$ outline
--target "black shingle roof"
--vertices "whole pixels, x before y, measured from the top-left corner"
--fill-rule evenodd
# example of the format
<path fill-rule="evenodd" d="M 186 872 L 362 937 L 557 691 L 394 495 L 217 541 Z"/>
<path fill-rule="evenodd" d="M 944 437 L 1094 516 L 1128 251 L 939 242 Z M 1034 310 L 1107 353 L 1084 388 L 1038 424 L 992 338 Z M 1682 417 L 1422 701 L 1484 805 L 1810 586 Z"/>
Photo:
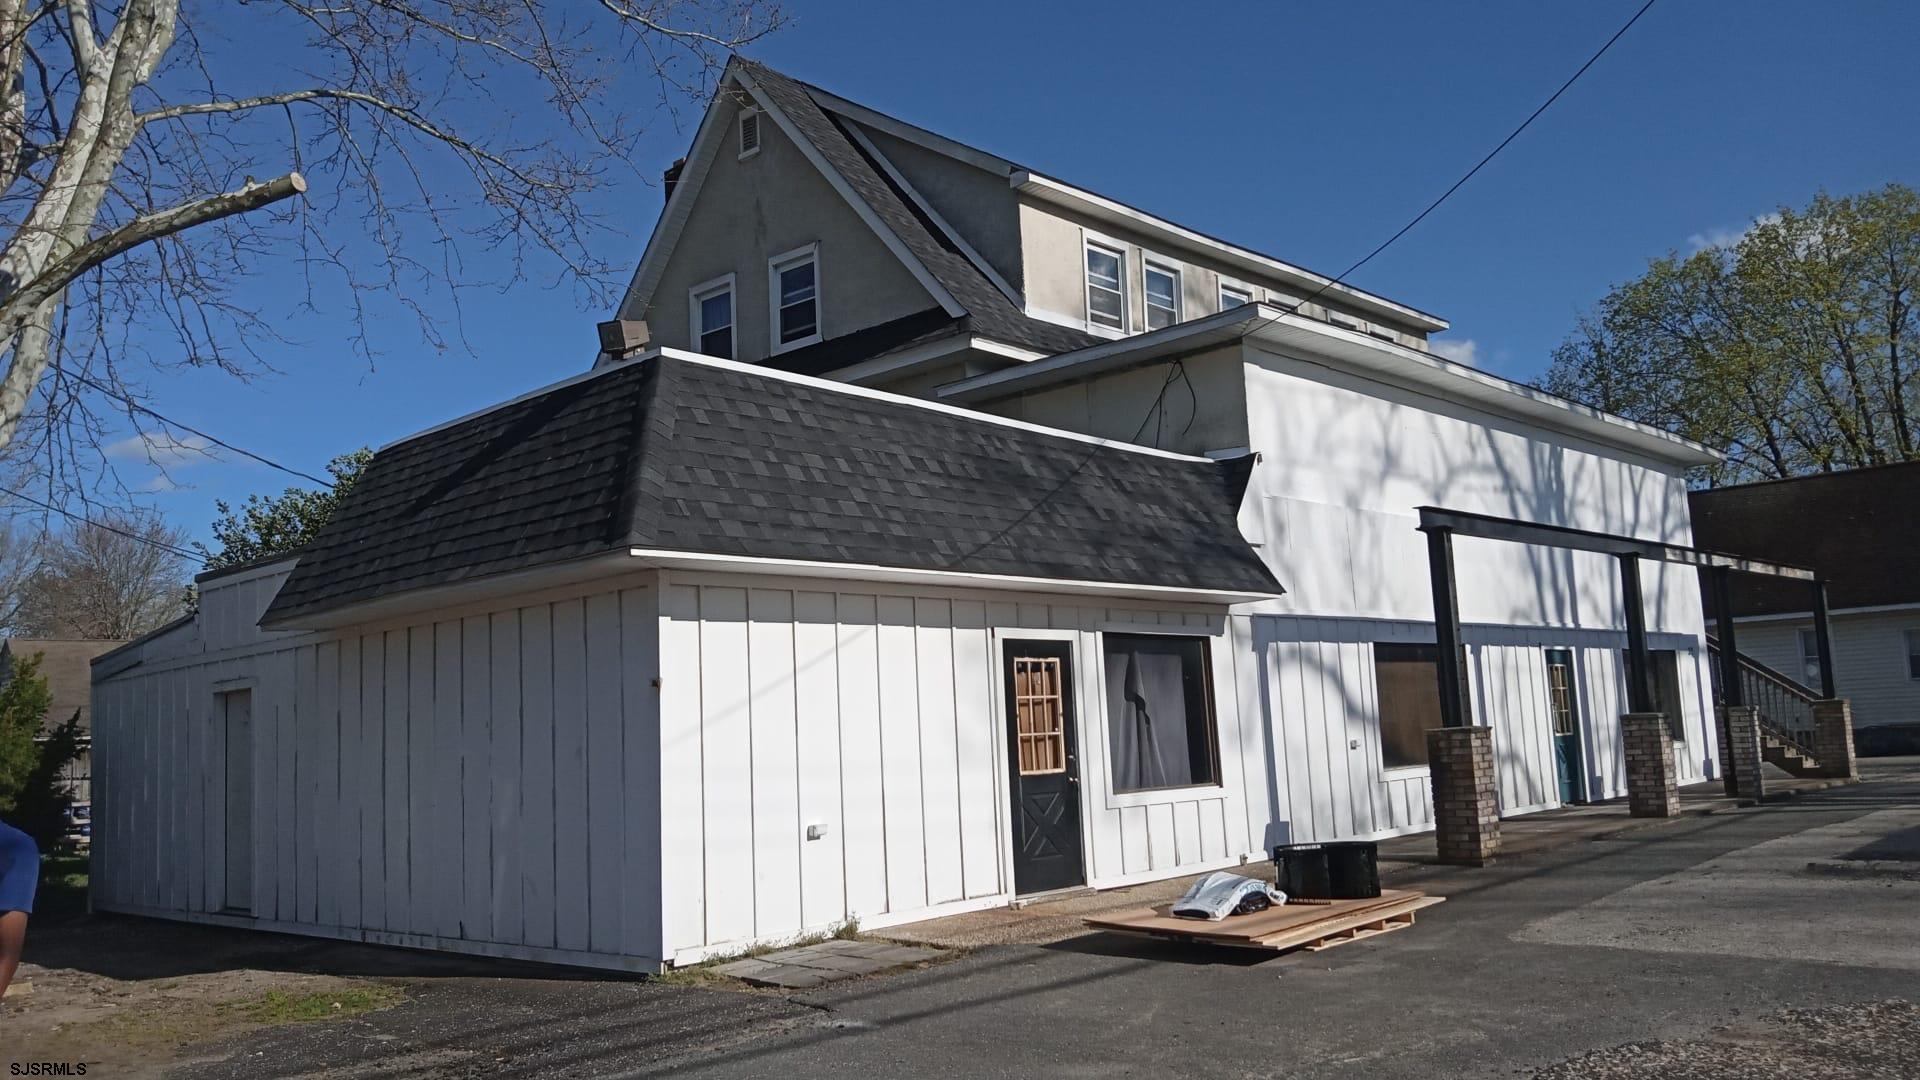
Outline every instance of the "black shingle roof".
<path fill-rule="evenodd" d="M 1109 446 L 914 403 L 735 367 L 662 357 L 623 364 L 383 449 L 306 552 L 261 620 L 268 624 L 381 596 L 630 548 L 981 573 L 1059 580 L 1261 593 L 1281 591 L 1235 524 L 1245 464 L 1189 460 Z"/>
<path fill-rule="evenodd" d="M 1829 606 L 1839 608 L 1920 602 L 1920 492 L 1920 461 L 1691 492 L 1689 497 L 1694 539 L 1697 546 L 1810 568 L 1827 581 Z M 1735 574 L 1732 603 L 1738 615 L 1779 614 L 1811 610 L 1810 591 L 1800 583 Z"/>
<path fill-rule="evenodd" d="M 1103 341 L 1086 332 L 1028 317 L 982 271 L 904 197 L 846 133 L 838 121 L 819 106 L 809 86 L 758 63 L 739 58 L 735 61 L 750 75 L 756 85 L 845 180 L 967 313 L 967 329 L 995 340 L 1052 354 L 1077 350 Z"/>

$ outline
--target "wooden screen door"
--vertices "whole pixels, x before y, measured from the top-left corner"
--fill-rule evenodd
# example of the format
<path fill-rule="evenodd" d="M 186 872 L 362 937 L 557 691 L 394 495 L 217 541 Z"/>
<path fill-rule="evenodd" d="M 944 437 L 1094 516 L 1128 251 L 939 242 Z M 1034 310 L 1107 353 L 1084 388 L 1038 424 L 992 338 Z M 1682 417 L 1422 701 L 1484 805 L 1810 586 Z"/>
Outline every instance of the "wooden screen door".
<path fill-rule="evenodd" d="M 224 910 L 252 913 L 253 841 L 253 750 L 250 689 L 220 693 L 217 697 L 224 726 L 225 758 L 225 783 Z"/>
<path fill-rule="evenodd" d="M 1076 731 L 1070 645 L 1055 641 L 1007 640 L 1004 649 L 1014 843 L 1015 893 L 1027 894 L 1084 885 Z"/>
<path fill-rule="evenodd" d="M 1549 705 L 1560 801 L 1567 804 L 1586 802 L 1577 696 L 1572 651 L 1554 648 L 1546 653 L 1549 688 Z"/>

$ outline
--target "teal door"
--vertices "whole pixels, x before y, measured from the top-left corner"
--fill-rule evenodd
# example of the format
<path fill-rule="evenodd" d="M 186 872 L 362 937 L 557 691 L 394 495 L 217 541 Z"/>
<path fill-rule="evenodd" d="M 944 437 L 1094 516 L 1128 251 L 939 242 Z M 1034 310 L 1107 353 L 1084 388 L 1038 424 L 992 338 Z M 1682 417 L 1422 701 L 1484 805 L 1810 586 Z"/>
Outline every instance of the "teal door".
<path fill-rule="evenodd" d="M 1559 794 L 1562 804 L 1582 803 L 1586 801 L 1575 677 L 1572 651 L 1554 648 L 1546 653 L 1549 682 L 1549 701 Z"/>

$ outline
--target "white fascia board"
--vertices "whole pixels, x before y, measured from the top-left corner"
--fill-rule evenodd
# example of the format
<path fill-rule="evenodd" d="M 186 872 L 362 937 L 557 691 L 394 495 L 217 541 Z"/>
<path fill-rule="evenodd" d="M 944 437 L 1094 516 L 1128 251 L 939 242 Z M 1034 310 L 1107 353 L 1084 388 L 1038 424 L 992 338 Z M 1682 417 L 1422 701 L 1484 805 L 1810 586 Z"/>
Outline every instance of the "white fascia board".
<path fill-rule="evenodd" d="M 773 118 L 785 137 L 798 149 L 929 293 L 951 316 L 960 317 L 968 313 L 911 251 L 897 234 L 881 220 L 867 201 L 857 193 L 783 111 L 777 107 L 744 70 L 734 69 L 734 75 L 769 117 Z"/>
<path fill-rule="evenodd" d="M 998 156 L 908 123 L 815 87 L 807 86 L 817 104 L 825 110 L 837 113 L 855 122 L 1001 177 L 1009 176 L 1019 168 L 1014 163 Z"/>
<path fill-rule="evenodd" d="M 888 584 L 951 587 L 959 586 L 1007 591 L 1097 595 L 1116 598 L 1193 603 L 1226 606 L 1277 598 L 1282 592 L 1262 593 L 1137 584 L 1122 584 L 957 571 L 903 569 L 874 565 L 634 548 L 627 553 L 648 567 L 673 570 L 716 571 L 877 582 Z"/>
<path fill-rule="evenodd" d="M 1000 290 L 1015 307 L 1024 307 L 1024 298 L 967 240 L 960 232 L 948 223 L 858 126 L 849 126 L 846 130 L 850 137 L 876 162 L 887 176 L 972 264 Z"/>
<path fill-rule="evenodd" d="M 1122 203 L 1024 169 L 1011 174 L 1010 186 L 1033 198 L 1127 228 L 1146 233 L 1212 255 L 1245 272 L 1282 278 L 1301 288 L 1336 293 L 1352 305 L 1430 332 L 1444 331 L 1451 325 L 1440 317 L 1343 284 L 1334 284 L 1325 276 L 1192 230 Z"/>
<path fill-rule="evenodd" d="M 1055 356 L 1027 365 L 960 380 L 935 390 L 941 400 L 972 403 L 991 400 L 1215 347 L 1240 339 L 1283 350 L 1293 358 L 1357 374 L 1374 381 L 1394 385 L 1636 452 L 1657 460 L 1692 467 L 1724 460 L 1719 452 L 1661 429 L 1597 410 L 1435 355 L 1294 314 L 1291 310 L 1259 302 L 1156 331 Z"/>
<path fill-rule="evenodd" d="M 968 352 L 975 352 L 995 356 L 1019 363 L 1030 362 L 1044 358 L 1048 354 L 1007 344 L 976 335 L 957 333 L 951 336 L 913 346 L 831 371 L 825 376 L 831 380 L 862 384 L 867 380 L 905 375 Z"/>
<path fill-rule="evenodd" d="M 731 62 L 719 82 L 698 127 L 680 177 L 672 194 L 666 199 L 661 216 L 648 242 L 626 293 L 619 306 L 620 318 L 638 318 L 648 305 L 688 219 L 701 187 L 730 125 L 717 122 L 723 99 L 729 88 L 738 85 L 735 79 L 737 69 Z"/>
<path fill-rule="evenodd" d="M 1920 603 L 1907 602 L 1881 605 L 1866 605 L 1851 607 L 1834 607 L 1829 610 L 1829 619 L 1843 616 L 1865 616 L 1879 614 L 1894 614 L 1911 611 L 1920 611 Z M 1813 612 L 1809 609 L 1803 611 L 1767 614 L 1736 616 L 1734 621 L 1738 624 L 1777 622 L 1811 621 Z"/>

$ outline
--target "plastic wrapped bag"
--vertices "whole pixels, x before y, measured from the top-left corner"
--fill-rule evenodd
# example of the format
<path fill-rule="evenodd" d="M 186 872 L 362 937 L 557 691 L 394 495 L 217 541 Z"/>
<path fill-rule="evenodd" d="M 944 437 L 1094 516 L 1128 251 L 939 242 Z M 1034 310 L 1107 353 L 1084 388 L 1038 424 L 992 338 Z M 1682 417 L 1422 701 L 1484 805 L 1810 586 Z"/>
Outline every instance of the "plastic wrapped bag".
<path fill-rule="evenodd" d="M 1220 921 L 1229 915 L 1249 913 L 1286 903 L 1286 894 L 1268 883 L 1259 880 L 1225 872 L 1215 872 L 1196 882 L 1171 908 L 1171 914 L 1179 917 Z"/>

